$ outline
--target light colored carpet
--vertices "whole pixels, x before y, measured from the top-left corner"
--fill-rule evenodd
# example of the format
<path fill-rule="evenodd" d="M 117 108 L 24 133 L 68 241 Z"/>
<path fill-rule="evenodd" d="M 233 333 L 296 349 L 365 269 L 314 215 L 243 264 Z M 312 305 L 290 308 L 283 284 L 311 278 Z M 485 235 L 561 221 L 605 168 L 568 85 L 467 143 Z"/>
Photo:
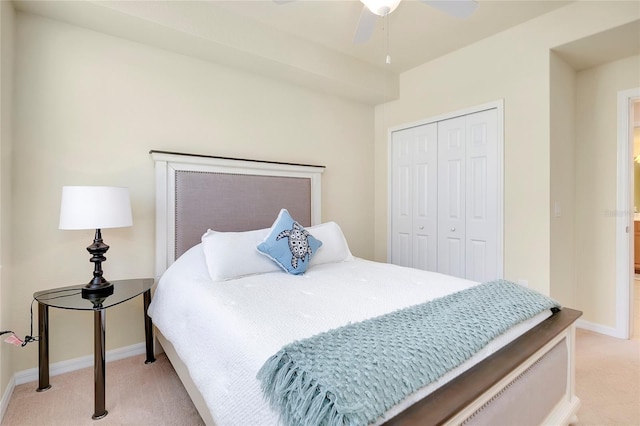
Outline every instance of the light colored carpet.
<path fill-rule="evenodd" d="M 578 413 L 578 425 L 613 425 L 620 426 L 624 425 L 635 426 L 640 425 L 640 340 L 636 337 L 631 340 L 622 340 L 605 336 L 597 333 L 578 329 L 576 343 L 576 394 L 582 400 L 582 405 Z"/>
<path fill-rule="evenodd" d="M 630 340 L 621 340 L 584 330 L 577 329 L 576 348 L 576 394 L 582 401 L 582 406 L 578 414 L 579 422 L 575 425 L 622 426 L 640 426 L 640 280 L 636 278 L 634 285 L 634 314 L 633 335 Z"/>
<path fill-rule="evenodd" d="M 112 425 L 204 425 L 180 381 L 165 355 L 161 353 L 154 364 L 144 364 L 145 356 L 142 355 L 108 363 L 106 367 L 106 408 L 109 413 L 104 419 L 92 420 L 93 408 L 93 367 L 49 378 L 53 388 L 43 392 L 36 392 L 37 382 L 27 383 L 16 387 L 2 422 L 2 426 L 19 425 L 58 425 L 62 426 L 81 425 L 103 426 Z"/>

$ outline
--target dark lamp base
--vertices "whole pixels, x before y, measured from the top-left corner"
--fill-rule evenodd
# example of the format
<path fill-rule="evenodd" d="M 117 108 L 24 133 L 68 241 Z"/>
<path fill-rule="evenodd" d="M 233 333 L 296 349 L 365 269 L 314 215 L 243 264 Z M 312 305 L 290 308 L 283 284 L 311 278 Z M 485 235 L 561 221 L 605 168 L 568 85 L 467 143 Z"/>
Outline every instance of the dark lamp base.
<path fill-rule="evenodd" d="M 82 288 L 82 298 L 90 301 L 93 305 L 94 309 L 98 309 L 102 308 L 104 300 L 114 293 L 114 286 L 110 283 L 106 283 L 106 285 L 99 287 L 92 287 L 91 283 L 86 286 Z"/>
<path fill-rule="evenodd" d="M 96 229 L 96 231 L 93 244 L 87 247 L 87 251 L 92 255 L 90 262 L 94 263 L 94 267 L 93 278 L 86 286 L 82 288 L 82 297 L 100 303 L 107 297 L 113 294 L 114 290 L 112 284 L 107 281 L 103 276 L 102 266 L 100 265 L 107 259 L 104 255 L 110 247 L 103 242 L 100 229 Z"/>
<path fill-rule="evenodd" d="M 86 285 L 86 286 L 82 288 L 82 297 L 88 298 L 84 296 L 94 295 L 97 296 L 101 296 L 105 297 L 113 294 L 114 290 L 113 286 L 110 282 L 106 282 L 99 285 L 95 285 L 94 283 L 90 283 Z"/>

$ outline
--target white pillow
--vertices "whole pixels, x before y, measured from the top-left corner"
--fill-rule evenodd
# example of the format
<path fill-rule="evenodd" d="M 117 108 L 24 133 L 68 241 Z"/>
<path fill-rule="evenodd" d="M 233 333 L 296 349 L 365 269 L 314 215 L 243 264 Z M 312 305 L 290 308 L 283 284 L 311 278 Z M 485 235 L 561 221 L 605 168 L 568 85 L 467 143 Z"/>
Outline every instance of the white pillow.
<path fill-rule="evenodd" d="M 322 242 L 322 245 L 311 259 L 309 267 L 316 265 L 327 263 L 333 263 L 347 261 L 351 261 L 353 257 L 349 249 L 347 242 L 341 229 L 337 223 L 331 221 L 306 228 L 313 236 Z"/>
<path fill-rule="evenodd" d="M 260 230 L 241 232 L 217 232 L 209 229 L 202 237 L 202 244 L 208 271 L 213 281 L 223 281 L 250 275 L 272 272 L 282 270 L 273 261 L 259 253 L 256 248 L 266 237 L 269 232 L 269 228 Z"/>
<path fill-rule="evenodd" d="M 283 270 L 269 258 L 263 255 L 258 251 L 257 246 L 262 243 L 270 232 L 270 228 L 241 232 L 219 232 L 209 229 L 202 237 L 202 246 L 209 274 L 213 281 L 223 281 L 250 275 L 255 275 Z M 323 244 L 310 260 L 309 267 L 321 264 L 348 261 L 353 259 L 346 240 L 339 225 L 334 222 L 327 222 L 322 224 L 306 228 L 309 232 Z"/>

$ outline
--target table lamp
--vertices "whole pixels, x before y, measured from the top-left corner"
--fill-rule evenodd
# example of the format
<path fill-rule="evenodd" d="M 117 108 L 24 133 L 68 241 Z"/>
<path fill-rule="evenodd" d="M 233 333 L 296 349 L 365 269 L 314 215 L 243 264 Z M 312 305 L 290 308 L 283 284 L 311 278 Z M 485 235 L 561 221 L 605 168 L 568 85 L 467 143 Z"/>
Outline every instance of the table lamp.
<path fill-rule="evenodd" d="M 86 249 L 92 256 L 89 261 L 94 263 L 93 279 L 82 289 L 82 296 L 107 296 L 113 293 L 113 286 L 103 277 L 102 264 L 107 259 L 104 255 L 110 247 L 102 241 L 101 229 L 132 226 L 132 219 L 129 192 L 128 188 L 100 186 L 63 186 L 62 192 L 59 229 L 70 230 L 78 230 L 95 229 L 95 235 L 93 243 Z"/>

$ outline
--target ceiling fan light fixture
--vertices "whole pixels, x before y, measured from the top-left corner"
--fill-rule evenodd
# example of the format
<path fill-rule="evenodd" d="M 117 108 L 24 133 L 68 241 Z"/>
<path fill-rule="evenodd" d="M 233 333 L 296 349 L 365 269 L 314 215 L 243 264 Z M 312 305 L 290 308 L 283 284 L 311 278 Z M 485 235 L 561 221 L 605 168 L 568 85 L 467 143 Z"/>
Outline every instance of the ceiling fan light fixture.
<path fill-rule="evenodd" d="M 373 13 L 379 16 L 385 16 L 389 14 L 395 10 L 399 4 L 401 0 L 361 0 L 362 3 Z"/>

